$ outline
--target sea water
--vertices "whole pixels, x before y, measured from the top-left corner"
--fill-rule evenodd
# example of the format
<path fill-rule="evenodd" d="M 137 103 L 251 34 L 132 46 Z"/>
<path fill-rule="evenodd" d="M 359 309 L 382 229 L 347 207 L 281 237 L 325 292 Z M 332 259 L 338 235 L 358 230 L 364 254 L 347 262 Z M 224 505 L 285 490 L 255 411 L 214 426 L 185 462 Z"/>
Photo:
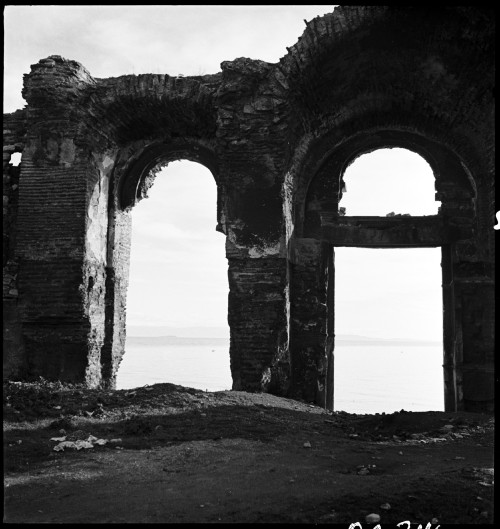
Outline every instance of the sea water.
<path fill-rule="evenodd" d="M 404 409 L 408 411 L 444 411 L 444 402 L 442 361 L 442 348 L 438 345 L 354 345 L 336 345 L 334 367 L 334 410 L 352 413 L 390 413 Z M 117 375 L 117 389 L 127 389 L 164 382 L 208 391 L 231 390 L 232 384 L 229 360 L 229 342 L 222 339 L 167 339 L 133 338 L 127 340 L 126 351 Z"/>
<path fill-rule="evenodd" d="M 438 345 L 410 345 L 406 346 L 382 345 L 338 346 L 335 351 L 334 374 L 334 409 L 346 411 L 350 413 L 390 413 L 404 409 L 408 411 L 444 411 L 444 389 L 442 359 L 442 347 Z"/>
<path fill-rule="evenodd" d="M 153 340 L 146 338 L 142 340 L 127 340 L 125 353 L 117 374 L 117 389 L 128 389 L 158 383 L 169 383 L 207 391 L 218 391 L 231 389 L 232 383 L 229 360 L 229 342 L 218 339 L 213 340 L 205 339 L 202 344 L 199 339 L 182 339 L 175 343 L 168 339 L 164 344 L 157 343 L 161 340 Z"/>

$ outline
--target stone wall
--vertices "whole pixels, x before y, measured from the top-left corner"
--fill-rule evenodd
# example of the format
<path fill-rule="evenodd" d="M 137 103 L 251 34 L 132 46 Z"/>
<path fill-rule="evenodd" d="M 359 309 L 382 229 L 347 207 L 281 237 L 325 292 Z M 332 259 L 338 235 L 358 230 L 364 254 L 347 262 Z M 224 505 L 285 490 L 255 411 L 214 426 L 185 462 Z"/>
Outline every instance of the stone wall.
<path fill-rule="evenodd" d="M 276 65 L 244 57 L 222 63 L 219 74 L 188 77 L 153 74 L 96 80 L 78 63 L 54 55 L 37 63 L 25 77 L 26 109 L 5 117 L 4 155 L 4 301 L 9 308 L 3 336 L 7 347 L 7 376 L 44 376 L 113 388 L 124 349 L 126 330 L 126 302 L 133 208 L 153 184 L 156 172 L 170 161 L 184 159 L 198 161 L 210 169 L 217 186 L 217 229 L 225 234 L 229 284 L 228 313 L 233 389 L 270 392 L 301 398 L 330 408 L 334 406 L 335 283 L 334 246 L 441 246 L 443 250 L 444 361 L 446 409 L 489 410 L 493 405 L 494 160 L 493 123 L 493 17 L 488 8 L 345 6 L 307 23 L 304 33 Z M 404 147 L 420 154 L 430 163 L 436 178 L 436 199 L 443 202 L 437 218 L 380 224 L 372 219 L 340 218 L 337 206 L 343 192 L 343 171 L 358 155 L 385 147 Z M 12 150 L 23 150 L 21 170 L 5 165 Z"/>
<path fill-rule="evenodd" d="M 15 166 L 11 164 L 11 158 L 14 153 L 23 153 L 26 129 L 25 124 L 25 111 L 19 110 L 14 113 L 4 116 L 3 135 L 3 316 L 4 353 L 3 360 L 3 368 L 4 378 L 26 373 L 26 357 L 24 352 L 21 329 L 17 307 L 18 293 L 18 275 L 19 267 L 14 252 L 16 242 L 18 205 L 19 201 L 19 187 L 20 165 Z"/>

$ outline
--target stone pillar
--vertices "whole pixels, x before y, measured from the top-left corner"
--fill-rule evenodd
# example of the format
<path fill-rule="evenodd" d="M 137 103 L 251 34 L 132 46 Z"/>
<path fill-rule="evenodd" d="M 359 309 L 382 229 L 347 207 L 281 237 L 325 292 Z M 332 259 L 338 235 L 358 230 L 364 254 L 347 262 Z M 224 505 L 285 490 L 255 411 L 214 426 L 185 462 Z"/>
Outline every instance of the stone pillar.
<path fill-rule="evenodd" d="M 230 328 L 230 344 L 231 370 L 233 381 L 233 390 L 256 391 L 268 392 L 284 396 L 288 390 L 289 378 L 289 367 L 287 343 L 287 300 L 286 277 L 286 259 L 277 256 L 245 257 L 229 241 L 226 245 L 229 265 L 228 274 L 230 290 L 228 300 L 228 321 Z"/>
<path fill-rule="evenodd" d="M 315 239 L 304 238 L 292 240 L 290 254 L 290 346 L 292 382 L 291 395 L 333 410 L 333 297 L 334 293 L 333 248 Z"/>
<path fill-rule="evenodd" d="M 29 374 L 71 382 L 84 382 L 93 388 L 100 383 L 101 375 L 100 355 L 104 337 L 104 312 L 106 244 L 108 193 L 108 175 L 102 163 L 93 156 L 92 135 L 86 133 L 83 116 L 87 109 L 82 103 L 87 89 L 94 81 L 80 64 L 54 56 L 32 65 L 32 73 L 26 76 L 23 94 L 29 105 L 26 144 L 23 154 L 19 191 L 18 234 L 15 256 L 19 262 L 19 310 Z"/>
<path fill-rule="evenodd" d="M 460 287 L 460 303 L 459 308 L 461 315 L 462 361 L 463 407 L 466 411 L 485 412 L 494 411 L 494 291 L 491 284 L 481 281 L 472 281 L 468 283 L 463 282 Z"/>
<path fill-rule="evenodd" d="M 131 212 L 119 210 L 115 203 L 110 209 L 108 235 L 108 248 L 106 274 L 105 328 L 105 337 L 101 355 L 102 373 L 102 386 L 113 390 L 116 386 L 116 378 L 119 366 L 121 362 L 125 348 L 126 332 L 126 298 L 129 281 L 129 273 L 132 223 Z"/>
<path fill-rule="evenodd" d="M 494 410 L 494 338 L 495 334 L 494 317 L 495 311 L 494 284 L 490 274 L 488 263 L 471 261 L 471 255 L 466 256 L 467 248 L 472 251 L 474 245 L 458 244 L 453 247 L 453 277 L 455 308 L 455 353 L 457 400 L 457 410 L 480 412 L 489 412 Z"/>
<path fill-rule="evenodd" d="M 457 237 L 456 243 L 443 247 L 444 354 L 445 407 L 446 411 L 459 411 L 488 412 L 494 410 L 494 273 L 493 252 L 489 252 L 487 242 L 489 226 L 481 226 L 481 219 L 487 203 L 479 187 L 475 200 L 471 200 L 471 194 L 450 185 L 443 203 L 442 209 L 450 226 L 454 227 Z"/>
<path fill-rule="evenodd" d="M 461 394 L 461 380 L 457 381 L 456 372 L 455 341 L 455 310 L 454 287 L 453 281 L 451 249 L 450 245 L 444 245 L 442 248 L 442 258 L 441 262 L 442 272 L 443 317 L 443 368 L 444 390 L 444 405 L 445 411 L 452 412 L 457 410 L 458 403 L 457 401 L 458 397 L 457 393 L 459 389 Z"/>

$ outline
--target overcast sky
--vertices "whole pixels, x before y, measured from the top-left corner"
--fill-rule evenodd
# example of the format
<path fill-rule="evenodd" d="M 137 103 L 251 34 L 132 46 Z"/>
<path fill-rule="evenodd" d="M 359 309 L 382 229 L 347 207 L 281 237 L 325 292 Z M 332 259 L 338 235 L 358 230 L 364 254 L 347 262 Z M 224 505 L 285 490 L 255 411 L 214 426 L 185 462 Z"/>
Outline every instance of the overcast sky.
<path fill-rule="evenodd" d="M 4 11 L 4 112 L 11 112 L 26 105 L 21 96 L 23 74 L 29 73 L 31 65 L 50 55 L 59 55 L 82 63 L 94 78 L 104 78 L 127 74 L 156 73 L 195 75 L 217 73 L 222 61 L 244 56 L 276 63 L 305 30 L 305 21 L 333 10 L 333 6 L 319 5 L 267 6 L 180 6 L 7 6 Z M 227 263 L 224 250 L 224 236 L 216 231 L 216 188 L 211 172 L 198 164 L 184 161 L 171 163 L 158 177 L 148 199 L 141 202 L 133 212 L 133 239 L 127 321 L 131 326 L 156 325 L 176 327 L 203 326 L 227 328 Z M 442 319 L 440 249 L 384 250 L 337 249 L 336 334 L 357 334 L 376 337 L 442 339 Z M 439 204 L 434 201 L 433 177 L 427 164 L 417 155 L 394 149 L 360 157 L 346 172 L 347 191 L 340 205 L 347 208 L 347 214 L 384 215 L 389 213 L 435 214 Z"/>

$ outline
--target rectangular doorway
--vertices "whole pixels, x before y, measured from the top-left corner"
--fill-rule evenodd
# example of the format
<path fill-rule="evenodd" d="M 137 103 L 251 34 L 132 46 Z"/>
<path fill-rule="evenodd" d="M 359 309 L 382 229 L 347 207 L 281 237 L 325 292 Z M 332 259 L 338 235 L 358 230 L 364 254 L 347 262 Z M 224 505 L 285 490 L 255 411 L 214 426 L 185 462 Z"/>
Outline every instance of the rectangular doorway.
<path fill-rule="evenodd" d="M 334 374 L 334 410 L 352 413 L 391 413 L 403 409 L 407 411 L 444 411 L 443 350 L 443 313 L 441 259 L 441 248 L 380 249 L 335 247 L 335 325 Z"/>

